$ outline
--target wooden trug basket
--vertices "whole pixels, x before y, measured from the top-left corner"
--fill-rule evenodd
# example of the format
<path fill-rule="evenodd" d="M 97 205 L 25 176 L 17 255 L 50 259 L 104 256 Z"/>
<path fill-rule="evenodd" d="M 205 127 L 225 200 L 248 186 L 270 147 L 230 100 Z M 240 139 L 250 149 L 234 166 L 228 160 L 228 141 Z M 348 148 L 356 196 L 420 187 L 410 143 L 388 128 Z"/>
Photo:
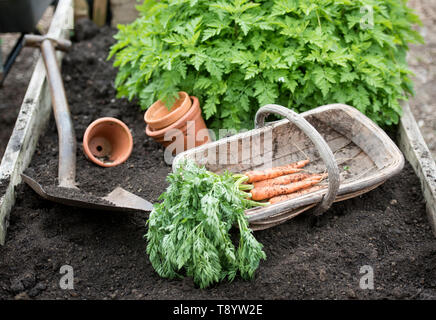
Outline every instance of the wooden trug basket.
<path fill-rule="evenodd" d="M 173 170 L 185 159 L 189 158 L 213 172 L 219 173 L 225 170 L 236 173 L 288 164 L 309 157 L 310 163 L 305 169 L 314 172 L 328 172 L 328 182 L 323 189 L 289 200 L 265 207 L 261 207 L 245 210 L 252 230 L 261 230 L 275 226 L 295 217 L 305 211 L 314 208 L 314 214 L 320 214 L 327 210 L 333 202 L 343 201 L 363 194 L 381 185 L 389 178 L 401 171 L 404 165 L 404 157 L 399 149 L 383 130 L 355 108 L 342 104 L 333 104 L 324 106 L 299 114 L 279 105 L 268 105 L 259 109 L 255 121 L 256 129 L 216 141 L 184 152 L 176 156 L 173 162 Z M 272 112 L 288 118 L 265 125 L 265 118 Z"/>

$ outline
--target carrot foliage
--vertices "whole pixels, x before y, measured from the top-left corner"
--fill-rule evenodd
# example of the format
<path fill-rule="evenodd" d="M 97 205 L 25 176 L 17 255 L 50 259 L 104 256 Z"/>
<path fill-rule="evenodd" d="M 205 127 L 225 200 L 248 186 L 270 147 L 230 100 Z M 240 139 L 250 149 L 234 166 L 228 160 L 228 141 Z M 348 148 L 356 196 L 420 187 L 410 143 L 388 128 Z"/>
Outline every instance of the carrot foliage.
<path fill-rule="evenodd" d="M 164 201 L 156 205 L 148 221 L 148 231 L 145 237 L 148 241 L 147 252 L 153 267 L 161 277 L 170 278 L 176 278 L 186 276 L 192 277 L 195 283 L 202 288 L 207 287 L 226 278 L 231 281 L 235 278 L 238 273 L 245 279 L 249 279 L 253 277 L 261 259 L 266 259 L 262 244 L 255 239 L 244 214 L 244 209 L 260 205 L 247 199 L 247 193 L 242 191 L 244 179 L 227 172 L 221 175 L 215 174 L 189 161 L 180 166 L 176 171 L 168 176 L 169 187 L 159 198 Z M 231 239 L 230 230 L 234 225 L 238 227 L 239 233 L 239 239 L 236 247 Z"/>

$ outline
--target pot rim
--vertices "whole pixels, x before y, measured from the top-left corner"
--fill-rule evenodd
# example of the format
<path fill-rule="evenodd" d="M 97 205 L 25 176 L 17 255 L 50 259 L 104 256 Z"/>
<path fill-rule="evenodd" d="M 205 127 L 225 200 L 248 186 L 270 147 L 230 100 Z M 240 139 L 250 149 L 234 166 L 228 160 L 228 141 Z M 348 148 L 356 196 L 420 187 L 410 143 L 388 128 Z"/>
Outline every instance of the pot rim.
<path fill-rule="evenodd" d="M 163 117 L 156 119 L 151 118 L 153 114 L 161 108 L 167 108 L 160 99 L 153 103 L 144 114 L 144 121 L 149 125 L 158 129 L 162 129 L 168 126 L 177 121 L 182 117 L 188 112 L 192 105 L 192 101 L 189 101 L 190 96 L 185 91 L 178 91 L 179 97 L 184 98 L 182 104 L 178 107 L 171 111 Z M 169 121 L 173 117 L 176 119 L 173 121 Z"/>
<path fill-rule="evenodd" d="M 126 161 L 130 156 L 132 152 L 133 148 L 133 139 L 130 130 L 125 123 L 118 119 L 111 117 L 103 117 L 93 121 L 87 128 L 84 134 L 83 139 L 83 147 L 86 157 L 98 165 L 104 167 L 113 167 L 118 165 Z M 128 151 L 122 156 L 118 159 L 110 163 L 105 163 L 97 159 L 92 153 L 89 148 L 87 141 L 90 133 L 93 128 L 99 124 L 103 123 L 105 122 L 116 123 L 122 127 L 127 134 L 129 143 Z"/>
<path fill-rule="evenodd" d="M 186 112 L 184 116 L 169 126 L 155 131 L 151 129 L 151 128 L 147 123 L 146 130 L 146 134 L 151 137 L 156 137 L 164 135 L 168 130 L 176 128 L 182 124 L 182 123 L 187 121 L 186 119 L 192 115 L 196 112 L 200 111 L 200 115 L 201 114 L 201 110 L 199 106 L 199 102 L 198 98 L 194 96 L 189 96 L 192 100 L 192 105 L 190 109 Z"/>

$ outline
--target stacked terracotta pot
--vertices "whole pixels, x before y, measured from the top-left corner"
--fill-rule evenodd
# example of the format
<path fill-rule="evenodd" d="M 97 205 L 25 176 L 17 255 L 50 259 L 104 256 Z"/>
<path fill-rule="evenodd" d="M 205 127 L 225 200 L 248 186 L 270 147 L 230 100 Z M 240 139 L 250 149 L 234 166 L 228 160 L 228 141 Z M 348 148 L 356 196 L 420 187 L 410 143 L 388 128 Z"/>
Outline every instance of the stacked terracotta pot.
<path fill-rule="evenodd" d="M 199 101 L 195 96 L 190 96 L 185 92 L 179 92 L 179 99 L 168 109 L 163 102 L 159 100 L 149 107 L 145 114 L 144 119 L 147 124 L 146 129 L 146 134 L 151 137 L 156 141 L 167 147 L 174 143 L 179 145 L 174 145 L 173 153 L 178 153 L 192 147 L 196 147 L 211 141 L 207 128 L 201 114 Z"/>

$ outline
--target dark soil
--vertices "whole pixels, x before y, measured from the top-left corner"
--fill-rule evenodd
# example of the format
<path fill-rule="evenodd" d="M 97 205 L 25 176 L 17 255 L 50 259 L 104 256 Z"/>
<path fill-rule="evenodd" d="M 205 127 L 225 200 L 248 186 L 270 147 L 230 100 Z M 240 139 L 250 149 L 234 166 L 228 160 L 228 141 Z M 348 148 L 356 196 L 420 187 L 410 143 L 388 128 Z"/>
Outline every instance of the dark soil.
<path fill-rule="evenodd" d="M 90 193 L 81 191 L 80 189 L 65 188 L 57 186 L 44 186 L 44 190 L 48 195 L 60 198 L 63 204 L 62 199 L 82 201 L 83 202 L 88 202 L 93 204 L 110 206 L 114 206 L 114 204 L 100 197 L 95 196 Z"/>
<path fill-rule="evenodd" d="M 318 220 L 306 213 L 284 224 L 268 230 L 256 232 L 256 237 L 265 247 L 267 260 L 262 262 L 253 281 L 244 281 L 237 277 L 233 283 L 224 282 L 205 290 L 196 289 L 191 279 L 173 280 L 162 279 L 154 271 L 145 252 L 146 215 L 139 213 L 121 213 L 99 212 L 68 207 L 41 200 L 28 186 L 18 186 L 16 206 L 12 210 L 6 245 L 0 248 L 0 299 L 66 299 L 215 299 L 219 298 L 232 299 L 436 299 L 436 243 L 429 226 L 418 179 L 408 163 L 401 173 L 370 193 L 335 205 Z M 164 163 L 162 148 L 145 135 L 143 117 L 136 104 L 115 98 L 113 83 L 116 73 L 106 58 L 114 30 L 105 28 L 95 32 L 95 36 L 74 44 L 73 50 L 64 58 L 63 70 L 65 85 L 74 119 L 79 147 L 87 125 L 100 116 L 114 116 L 125 122 L 131 129 L 135 144 L 133 153 L 126 163 L 114 168 L 100 168 L 86 160 L 78 147 L 77 179 L 81 190 L 101 196 L 119 185 L 154 203 L 166 186 L 165 178 L 171 168 Z M 40 142 L 28 173 L 47 184 L 55 185 L 57 172 L 57 135 L 53 119 L 49 128 Z M 62 290 L 59 285 L 60 269 L 64 264 L 74 267 L 74 290 Z M 374 290 L 364 290 L 359 287 L 361 266 L 370 265 L 374 271 Z"/>
<path fill-rule="evenodd" d="M 20 53 L 7 76 L 3 85 L 0 89 L 0 159 L 2 158 L 14 126 L 19 111 L 31 77 L 34 65 L 37 59 L 34 48 L 24 48 Z M 2 58 L 6 61 L 6 56 Z"/>

